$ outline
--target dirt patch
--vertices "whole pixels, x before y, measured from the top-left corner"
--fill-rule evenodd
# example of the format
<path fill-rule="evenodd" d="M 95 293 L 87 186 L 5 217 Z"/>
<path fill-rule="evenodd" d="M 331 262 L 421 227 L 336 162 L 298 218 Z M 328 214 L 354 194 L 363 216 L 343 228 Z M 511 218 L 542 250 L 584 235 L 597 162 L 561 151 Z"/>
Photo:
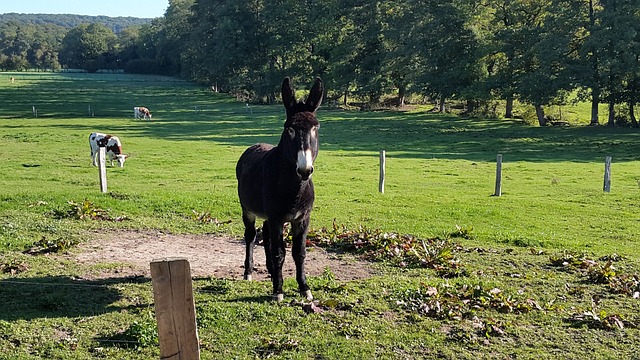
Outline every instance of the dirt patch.
<path fill-rule="evenodd" d="M 245 245 L 241 240 L 217 235 L 180 235 L 157 232 L 129 231 L 110 231 L 108 232 L 96 232 L 91 240 L 80 245 L 76 260 L 85 264 L 96 264 L 100 263 L 117 264 L 119 266 L 109 266 L 110 270 L 89 276 L 94 278 L 136 276 L 150 276 L 149 264 L 152 260 L 175 257 L 186 258 L 190 264 L 193 277 L 210 277 L 230 279 L 242 279 L 244 268 Z M 312 276 L 320 276 L 328 267 L 338 280 L 350 280 L 371 277 L 374 272 L 370 263 L 358 259 L 349 254 L 336 254 L 317 247 L 310 247 L 307 252 L 306 265 L 306 274 Z M 254 252 L 254 268 L 253 279 L 258 280 L 268 279 L 265 263 L 265 256 L 263 247 L 257 246 Z M 292 250 L 288 249 L 283 272 L 284 278 L 295 277 L 295 265 L 290 255 Z"/>

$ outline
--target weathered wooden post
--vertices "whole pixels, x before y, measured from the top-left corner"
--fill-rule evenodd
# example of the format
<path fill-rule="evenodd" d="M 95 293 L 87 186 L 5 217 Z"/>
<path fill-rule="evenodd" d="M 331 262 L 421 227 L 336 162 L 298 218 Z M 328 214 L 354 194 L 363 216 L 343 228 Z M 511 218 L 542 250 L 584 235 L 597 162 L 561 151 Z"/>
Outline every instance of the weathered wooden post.
<path fill-rule="evenodd" d="M 385 170 L 386 165 L 386 161 L 385 150 L 381 150 L 380 153 L 380 165 L 379 186 L 379 192 L 384 194 L 385 181 L 385 177 L 386 169 Z"/>
<path fill-rule="evenodd" d="M 191 275 L 188 261 L 183 258 L 166 258 L 153 260 L 150 265 L 154 297 L 156 317 L 158 324 L 158 330 L 161 359 L 184 360 L 200 359 L 199 343 L 196 320 L 195 304 L 193 294 Z"/>
<path fill-rule="evenodd" d="M 605 159 L 604 183 L 603 187 L 603 191 L 606 192 L 610 192 L 611 184 L 611 163 L 612 157 L 610 156 L 606 156 Z"/>
<path fill-rule="evenodd" d="M 106 147 L 101 146 L 100 148 L 99 146 L 98 159 L 98 164 L 100 184 L 100 189 L 102 193 L 106 193 L 107 191 L 106 165 Z"/>
<path fill-rule="evenodd" d="M 502 154 L 498 154 L 497 156 L 496 165 L 496 176 L 495 189 L 494 196 L 501 196 L 501 183 L 502 163 Z"/>

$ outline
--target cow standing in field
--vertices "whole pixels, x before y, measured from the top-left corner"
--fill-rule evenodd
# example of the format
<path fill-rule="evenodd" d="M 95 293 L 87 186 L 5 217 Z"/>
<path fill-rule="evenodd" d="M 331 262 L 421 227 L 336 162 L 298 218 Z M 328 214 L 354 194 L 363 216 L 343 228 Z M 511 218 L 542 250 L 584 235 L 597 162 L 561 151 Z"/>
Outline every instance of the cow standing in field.
<path fill-rule="evenodd" d="M 148 117 L 149 120 L 153 119 L 152 118 L 152 116 L 148 108 L 144 107 L 134 107 L 134 113 L 135 119 L 141 119 L 139 118 L 145 119 Z"/>
<path fill-rule="evenodd" d="M 128 155 L 122 153 L 122 145 L 118 137 L 106 134 L 94 132 L 89 135 L 89 142 L 91 151 L 92 165 L 97 167 L 97 158 L 100 147 L 106 147 L 106 157 L 111 163 L 112 167 L 114 160 L 117 160 L 119 167 L 123 167 Z"/>

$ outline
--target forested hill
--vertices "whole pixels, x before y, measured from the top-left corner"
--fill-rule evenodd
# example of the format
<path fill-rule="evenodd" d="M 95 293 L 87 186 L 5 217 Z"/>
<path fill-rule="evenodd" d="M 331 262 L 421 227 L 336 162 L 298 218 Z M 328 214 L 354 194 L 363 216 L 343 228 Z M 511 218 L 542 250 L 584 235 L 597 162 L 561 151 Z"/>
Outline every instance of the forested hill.
<path fill-rule="evenodd" d="M 118 33 L 125 28 L 135 25 L 149 24 L 152 18 L 124 17 L 92 16 L 86 15 L 64 14 L 30 14 L 10 13 L 0 14 L 0 24 L 11 21 L 15 21 L 19 23 L 38 25 L 45 24 L 52 24 L 71 29 L 82 23 L 100 23 L 111 29 L 114 33 Z"/>

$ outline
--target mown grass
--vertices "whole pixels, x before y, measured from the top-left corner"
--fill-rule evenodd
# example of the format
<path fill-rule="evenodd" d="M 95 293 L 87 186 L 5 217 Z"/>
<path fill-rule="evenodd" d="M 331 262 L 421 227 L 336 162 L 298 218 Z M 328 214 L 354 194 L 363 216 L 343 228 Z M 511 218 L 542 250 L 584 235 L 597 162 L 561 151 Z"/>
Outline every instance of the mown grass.
<path fill-rule="evenodd" d="M 583 253 L 601 265 L 600 257 L 616 253 L 624 257 L 615 263 L 617 277 L 640 273 L 638 235 L 640 179 L 638 130 L 582 126 L 538 128 L 511 121 L 461 118 L 424 111 L 351 112 L 320 108 L 321 150 L 314 175 L 317 197 L 311 223 L 313 228 L 331 227 L 334 222 L 352 228 L 365 227 L 426 238 L 445 237 L 459 226 L 472 232 L 472 239 L 457 239 L 456 254 L 468 274 L 460 278 L 442 279 L 434 270 L 379 265 L 379 275 L 367 280 L 337 282 L 331 271 L 309 280 L 322 312 L 307 314 L 298 302 L 275 305 L 268 300 L 270 283 L 207 278 L 195 279 L 196 303 L 203 358 L 592 358 L 632 358 L 638 354 L 638 299 L 611 291 L 609 284 L 591 282 L 584 269 L 553 266 L 550 258 L 567 250 Z M 240 238 L 242 231 L 233 170 L 240 152 L 255 142 L 276 142 L 282 127 L 282 106 L 253 106 L 251 110 L 230 98 L 186 83 L 153 77 L 19 74 L 13 85 L 0 73 L 0 139 L 1 143 L 0 214 L 0 289 L 4 304 L 0 312 L 0 358 L 115 358 L 144 359 L 159 356 L 154 340 L 153 298 L 149 279 L 76 280 L 110 264 L 84 265 L 73 262 L 73 245 L 69 255 L 28 255 L 21 252 L 44 239 L 70 244 L 87 240 L 92 230 L 113 228 L 150 229 L 182 233 L 222 232 Z M 411 299 L 426 304 L 431 300 L 415 295 L 428 287 L 448 286 L 454 294 L 463 286 L 496 289 L 520 302 L 533 301 L 542 308 L 523 312 L 501 312 L 494 307 L 477 308 L 463 318 L 432 317 L 403 305 Z M 108 194 L 100 194 L 97 171 L 90 163 L 87 135 L 94 130 L 112 133 L 122 138 L 124 150 L 131 155 L 124 168 L 108 168 Z M 119 221 L 78 220 L 55 215 L 86 199 Z M 378 193 L 378 151 L 387 150 L 387 174 L 385 194 Z M 602 192 L 604 156 L 613 156 L 613 182 L 611 194 Z M 494 198 L 495 156 L 503 153 L 503 196 Z M 131 107 L 141 104 L 152 109 L 154 122 L 133 121 Z M 228 225 L 193 221 L 193 213 L 209 213 Z M 624 328 L 607 328 L 605 318 L 612 314 L 624 320 Z M 287 299 L 296 299 L 294 279 L 286 279 Z M 595 309 L 599 320 L 583 316 Z M 33 117 L 32 105 L 38 108 L 38 118 Z"/>

